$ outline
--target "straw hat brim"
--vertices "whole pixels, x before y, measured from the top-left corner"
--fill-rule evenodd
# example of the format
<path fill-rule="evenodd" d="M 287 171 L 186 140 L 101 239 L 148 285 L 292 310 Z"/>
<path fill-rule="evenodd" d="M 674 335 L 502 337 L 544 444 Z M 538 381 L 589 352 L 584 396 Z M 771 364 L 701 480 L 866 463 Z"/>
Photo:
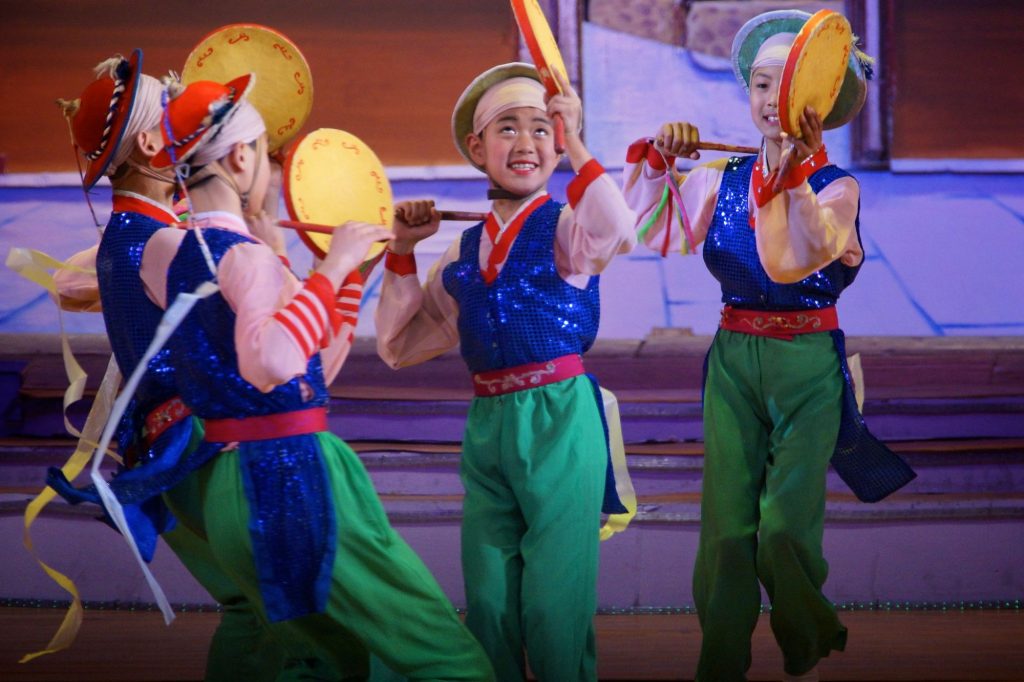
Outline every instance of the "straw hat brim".
<path fill-rule="evenodd" d="M 467 136 L 473 132 L 472 127 L 473 117 L 480 99 L 488 89 L 500 82 L 517 77 L 527 77 L 542 83 L 539 73 L 534 65 L 523 62 L 513 62 L 492 67 L 475 78 L 464 91 L 456 103 L 452 117 L 452 133 L 455 144 L 461 155 L 478 170 L 485 170 L 472 160 L 466 142 Z"/>
<path fill-rule="evenodd" d="M 83 184 L 86 190 L 92 189 L 99 180 L 107 171 L 116 151 L 121 143 L 134 107 L 142 72 L 142 63 L 143 55 L 141 50 L 136 48 L 132 52 L 127 59 L 129 64 L 130 72 L 125 84 L 125 90 L 122 94 L 111 120 L 111 134 L 108 143 L 99 157 L 88 161 L 84 171 Z"/>

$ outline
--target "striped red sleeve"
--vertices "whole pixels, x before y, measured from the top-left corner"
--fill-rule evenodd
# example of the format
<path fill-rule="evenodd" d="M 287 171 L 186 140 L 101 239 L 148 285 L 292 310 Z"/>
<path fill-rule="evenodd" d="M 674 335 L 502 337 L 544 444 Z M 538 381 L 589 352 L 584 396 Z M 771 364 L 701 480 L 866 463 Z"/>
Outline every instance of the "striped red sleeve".
<path fill-rule="evenodd" d="M 605 173 L 605 169 L 601 165 L 596 159 L 590 159 L 579 171 L 575 177 L 569 183 L 566 190 L 567 195 L 570 206 L 575 209 L 582 198 L 586 190 L 592 182 Z"/>
<path fill-rule="evenodd" d="M 343 282 L 337 293 L 337 297 L 333 307 L 334 314 L 331 319 L 331 329 L 335 335 L 339 333 L 342 324 L 348 324 L 353 328 L 357 325 L 360 301 L 362 296 L 364 280 L 360 272 L 357 268 L 351 272 Z"/>
<path fill-rule="evenodd" d="M 327 328 L 337 314 L 334 309 L 335 301 L 333 287 L 329 279 L 320 273 L 314 273 L 306 281 L 303 287 L 293 298 L 290 303 L 274 314 L 274 318 L 287 330 L 307 357 L 311 357 L 319 348 L 326 337 Z"/>

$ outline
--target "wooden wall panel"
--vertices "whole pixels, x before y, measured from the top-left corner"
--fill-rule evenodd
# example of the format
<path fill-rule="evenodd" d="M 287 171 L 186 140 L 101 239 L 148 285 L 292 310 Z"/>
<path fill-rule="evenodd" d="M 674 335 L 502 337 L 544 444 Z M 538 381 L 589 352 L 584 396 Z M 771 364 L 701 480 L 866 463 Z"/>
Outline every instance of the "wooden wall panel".
<path fill-rule="evenodd" d="M 298 45 L 309 61 L 314 78 L 315 102 L 306 131 L 319 127 L 341 127 L 363 138 L 387 165 L 445 164 L 462 162 L 450 140 L 450 116 L 455 100 L 472 77 L 491 65 L 516 59 L 519 38 L 507 0 L 309 0 L 287 3 L 257 3 L 245 0 L 136 2 L 117 0 L 0 0 L 0 153 L 7 156 L 7 172 L 67 171 L 75 169 L 66 127 L 53 101 L 56 97 L 75 98 L 91 77 L 91 67 L 108 56 L 140 46 L 145 54 L 144 71 L 153 75 L 179 70 L 196 41 L 223 24 L 242 21 L 262 24 L 281 30 Z"/>
<path fill-rule="evenodd" d="M 1024 64 L 1024 21 L 1021 0 L 888 0 L 892 22 L 886 34 L 893 81 L 892 158 L 1024 158 L 1024 87 L 1020 87 Z"/>

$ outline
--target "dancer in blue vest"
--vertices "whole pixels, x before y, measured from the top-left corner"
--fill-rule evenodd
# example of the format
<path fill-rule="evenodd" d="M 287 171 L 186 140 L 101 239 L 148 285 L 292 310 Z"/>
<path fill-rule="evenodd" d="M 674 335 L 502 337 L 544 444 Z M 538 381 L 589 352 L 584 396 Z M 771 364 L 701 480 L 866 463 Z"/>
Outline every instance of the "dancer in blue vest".
<path fill-rule="evenodd" d="M 865 89 L 862 55 L 852 50 L 841 97 L 825 121 L 808 106 L 800 120 L 802 139 L 784 138 L 779 124 L 778 93 L 782 69 L 796 34 L 811 15 L 787 9 L 760 15 L 741 28 L 733 45 L 734 71 L 749 95 L 752 119 L 764 138 L 759 155 L 728 159 L 694 168 L 678 188 L 684 212 L 665 210 L 674 191 L 667 170 L 677 156 L 698 158 L 699 130 L 688 122 L 665 123 L 654 140 L 642 140 L 630 147 L 625 172 L 625 194 L 637 214 L 642 240 L 660 251 L 703 244 L 703 259 L 722 287 L 723 310 L 720 327 L 708 355 L 704 396 L 705 453 L 700 541 L 694 572 L 693 592 L 704 637 L 696 678 L 704 682 L 743 680 L 751 662 L 750 639 L 760 612 L 760 580 L 772 601 L 771 626 L 784 655 L 786 680 L 816 680 L 818 659 L 845 647 L 846 630 L 821 590 L 828 572 L 822 549 L 827 467 L 830 462 L 861 499 L 876 502 L 914 478 L 909 467 L 868 432 L 855 402 L 835 307 L 841 292 L 854 281 L 864 257 L 859 238 L 859 186 L 854 178 L 828 161 L 821 130 L 846 123 L 859 111 Z M 791 146 L 797 165 L 780 179 L 778 169 L 785 146 Z M 680 230 L 671 228 L 678 214 Z"/>
<path fill-rule="evenodd" d="M 178 221 L 172 210 L 175 183 L 172 171 L 155 171 L 149 162 L 163 147 L 160 125 L 163 84 L 142 72 L 143 51 L 135 49 L 128 58 L 114 57 L 96 67 L 97 77 L 76 100 L 60 102 L 69 121 L 75 145 L 84 156 L 83 186 L 88 192 L 106 174 L 112 185 L 112 212 L 98 246 L 77 254 L 69 261 L 83 269 L 58 271 L 55 280 L 63 308 L 102 311 L 111 349 L 122 375 L 130 377 L 151 342 L 164 312 L 148 298 L 139 273 L 144 246 L 156 231 Z M 135 541 L 146 561 L 152 559 L 159 535 L 224 609 L 209 647 L 205 680 L 271 680 L 308 675 L 324 666 L 305 648 L 292 644 L 290 659 L 250 602 L 218 566 L 206 539 L 176 520 L 169 506 L 183 491 L 169 490 L 164 497 L 152 481 L 168 477 L 191 456 L 202 436 L 202 425 L 178 397 L 174 371 L 167 348 L 153 357 L 117 430 L 118 450 L 125 461 L 111 485 L 124 510 Z M 48 483 L 71 503 L 101 503 L 94 487 L 75 489 L 58 468 L 49 471 Z"/>
<path fill-rule="evenodd" d="M 358 222 L 337 228 L 329 252 L 304 282 L 295 277 L 269 246 L 253 236 L 243 216 L 262 203 L 270 178 L 265 123 L 245 97 L 255 77 L 246 74 L 226 84 L 198 81 L 184 89 L 170 88 L 163 125 L 165 148 L 153 161 L 156 167 L 188 165 L 187 185 L 193 211 L 189 230 L 161 229 L 148 240 L 139 270 L 149 296 L 161 308 L 213 281 L 218 290 L 196 303 L 168 343 L 181 398 L 204 423 L 204 439 L 182 480 L 192 495 L 178 509 L 180 519 L 206 536 L 218 564 L 274 628 L 311 645 L 345 677 L 364 678 L 369 674 L 369 653 L 374 652 L 390 669 L 412 679 L 489 681 L 494 676 L 488 661 L 423 563 L 391 527 L 358 455 L 327 430 L 328 383 L 336 376 L 351 346 L 356 321 L 348 291 L 361 285 L 357 267 L 372 243 L 391 237 L 387 229 Z"/>
<path fill-rule="evenodd" d="M 430 202 L 406 202 L 398 206 L 394 239 L 389 248 L 376 318 L 379 354 L 392 367 L 412 366 L 460 345 L 475 391 L 465 430 L 460 474 L 466 491 L 463 507 L 462 560 L 467 600 L 467 624 L 489 653 L 499 680 L 522 680 L 525 674 L 524 648 L 534 675 L 546 681 L 592 680 L 596 678 L 594 628 L 600 511 L 624 512 L 608 477 L 608 454 L 601 402 L 594 380 L 584 373 L 582 358 L 597 334 L 599 318 L 598 275 L 616 255 L 633 249 L 632 216 L 618 189 L 580 140 L 581 102 L 568 83 L 562 83 L 564 94 L 547 99 L 534 66 L 515 63 L 494 67 L 475 79 L 459 99 L 452 119 L 455 144 L 466 159 L 487 174 L 493 205 L 485 221 L 463 232 L 432 269 L 423 288 L 416 276 L 415 243 L 437 232 L 440 217 Z M 552 120 L 557 114 L 565 120 L 567 155 L 577 175 L 568 185 L 569 207 L 547 195 L 547 184 L 560 158 L 554 149 Z"/>

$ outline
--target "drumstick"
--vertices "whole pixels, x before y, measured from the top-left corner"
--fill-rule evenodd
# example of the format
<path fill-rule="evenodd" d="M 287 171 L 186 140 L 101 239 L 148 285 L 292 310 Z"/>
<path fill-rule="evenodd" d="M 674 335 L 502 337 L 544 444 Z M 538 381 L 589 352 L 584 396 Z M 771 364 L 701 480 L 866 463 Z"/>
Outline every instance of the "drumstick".
<path fill-rule="evenodd" d="M 276 224 L 286 228 L 301 231 L 325 234 L 332 234 L 335 230 L 336 226 L 287 220 L 278 220 Z M 454 211 L 439 211 L 442 220 L 479 222 L 486 219 L 486 214 L 481 213 Z"/>
<path fill-rule="evenodd" d="M 752 147 L 704 141 L 699 141 L 696 146 L 696 149 L 710 151 L 721 151 L 738 153 L 755 154 L 759 153 L 760 149 L 756 147 Z M 660 151 L 664 152 L 662 146 L 663 140 L 658 138 L 655 142 L 656 148 Z"/>

